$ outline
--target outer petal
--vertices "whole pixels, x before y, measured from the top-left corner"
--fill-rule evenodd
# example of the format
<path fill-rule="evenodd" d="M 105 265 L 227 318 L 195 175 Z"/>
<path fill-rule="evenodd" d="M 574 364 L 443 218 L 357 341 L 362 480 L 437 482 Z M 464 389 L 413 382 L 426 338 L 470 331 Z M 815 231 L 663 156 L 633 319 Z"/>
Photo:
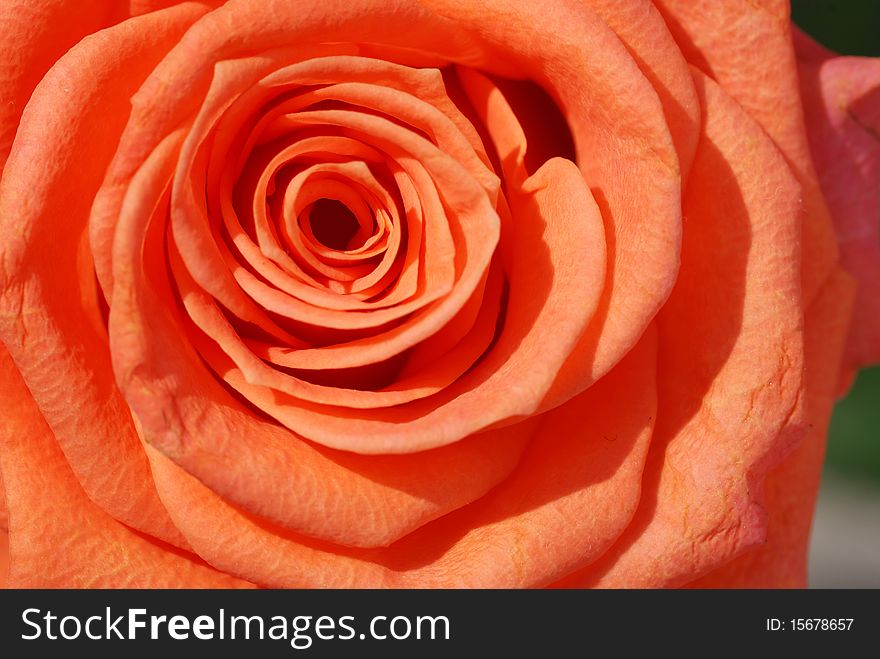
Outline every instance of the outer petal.
<path fill-rule="evenodd" d="M 780 0 L 726 0 L 722 2 L 695 2 L 691 0 L 655 0 L 689 61 L 714 78 L 764 129 L 786 158 L 801 186 L 806 213 L 803 219 L 803 264 L 802 277 L 805 302 L 810 302 L 834 268 L 837 258 L 832 224 L 811 159 L 800 102 L 796 63 L 791 38 L 788 5 Z"/>
<path fill-rule="evenodd" d="M 0 158 L 1 172 L 9 153 L 23 110 L 35 87 L 49 69 L 62 55 L 83 38 L 128 17 L 150 12 L 171 5 L 180 4 L 180 0 L 132 0 L 127 3 L 120 0 L 3 0 L 0 4 L 0 52 L 4 53 L 0 67 Z"/>
<path fill-rule="evenodd" d="M 72 46 L 85 36 L 111 24 L 117 3 L 112 0 L 98 0 L 84 3 L 79 0 L 4 0 L 0 5 L 0 52 L 4 52 L 0 73 L 0 172 L 9 153 L 22 112 L 34 88 L 49 68 Z"/>
<path fill-rule="evenodd" d="M 639 499 L 643 467 L 656 413 L 654 370 L 657 348 L 655 331 L 651 327 L 642 340 L 609 375 L 576 398 L 541 418 L 533 418 L 515 426 L 530 433 L 541 423 L 519 469 L 485 497 L 426 526 L 389 547 L 371 550 L 353 550 L 318 542 L 274 527 L 233 507 L 150 446 L 148 450 L 160 494 L 189 542 L 204 558 L 219 569 L 265 585 L 277 587 L 530 587 L 543 585 L 600 556 L 628 525 Z"/>
<path fill-rule="evenodd" d="M 151 485 L 149 469 L 131 420 L 130 411 L 117 390 L 111 367 L 106 332 L 100 313 L 92 265 L 86 247 L 86 224 L 91 203 L 130 109 L 130 95 L 187 26 L 206 10 L 193 2 L 130 20 L 87 38 L 67 53 L 41 82 L 25 112 L 0 187 L 0 333 L 74 471 L 91 498 L 118 519 L 170 542 L 182 543 Z"/>
<path fill-rule="evenodd" d="M 725 588 L 768 588 L 791 587 L 802 588 L 806 586 L 807 556 L 811 526 L 825 449 L 827 430 L 836 391 L 836 380 L 841 362 L 855 291 L 854 281 L 839 269 L 826 283 L 820 294 L 809 307 L 805 319 L 805 399 L 809 431 L 803 443 L 775 469 L 769 474 L 765 486 L 765 504 L 768 516 L 767 542 L 690 585 L 694 587 Z"/>
<path fill-rule="evenodd" d="M 0 344 L 0 391 L 4 404 L 0 434 L 0 467 L 3 473 L 10 516 L 10 568 L 8 585 L 12 587 L 115 587 L 213 587 L 217 588 L 248 587 L 247 583 L 218 572 L 170 547 L 152 542 L 116 521 L 92 503 L 79 485 L 6 350 Z"/>
<path fill-rule="evenodd" d="M 644 481 L 645 490 L 634 520 L 615 547 L 597 563 L 559 584 L 568 586 L 643 587 L 674 586 L 763 541 L 766 518 L 760 503 L 760 487 L 768 470 L 791 447 L 787 433 L 780 433 L 797 407 L 801 389 L 802 337 L 798 258 L 799 187 L 776 149 L 756 124 L 714 82 L 695 72 L 705 123 L 684 202 L 685 230 L 681 273 L 672 295 L 660 315 L 659 418 Z"/>
<path fill-rule="evenodd" d="M 880 59 L 836 57 L 822 51 L 801 35 L 796 41 L 800 69 L 801 87 L 810 145 L 825 197 L 831 210 L 840 247 L 842 265 L 858 282 L 858 291 L 844 365 L 848 370 L 880 361 Z"/>

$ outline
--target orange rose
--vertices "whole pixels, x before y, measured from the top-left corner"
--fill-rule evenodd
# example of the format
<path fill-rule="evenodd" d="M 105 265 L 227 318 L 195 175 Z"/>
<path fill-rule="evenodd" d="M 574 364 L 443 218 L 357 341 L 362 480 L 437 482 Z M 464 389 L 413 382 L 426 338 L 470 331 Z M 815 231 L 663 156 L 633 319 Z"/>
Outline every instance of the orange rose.
<path fill-rule="evenodd" d="M 880 355 L 880 255 L 876 235 L 880 66 L 872 61 L 834 58 L 801 36 L 795 55 L 787 6 L 783 1 L 555 0 L 541 3 L 480 0 L 144 2 L 3 0 L 2 157 L 8 154 L 0 187 L 0 329 L 4 402 L 0 457 L 8 518 L 11 586 L 289 587 L 794 586 L 804 583 L 806 546 L 830 408 L 848 373 Z M 852 310 L 863 315 L 845 347 Z"/>

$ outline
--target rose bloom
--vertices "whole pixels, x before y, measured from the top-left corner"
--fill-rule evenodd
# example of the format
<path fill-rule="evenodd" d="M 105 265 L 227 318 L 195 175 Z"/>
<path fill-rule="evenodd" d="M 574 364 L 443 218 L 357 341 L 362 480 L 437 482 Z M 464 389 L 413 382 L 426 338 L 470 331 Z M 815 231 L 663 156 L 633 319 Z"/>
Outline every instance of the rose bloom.
<path fill-rule="evenodd" d="M 803 587 L 805 558 L 830 411 L 859 366 L 880 359 L 880 61 L 835 56 L 795 31 L 783 0 L 522 0 L 230 0 L 224 3 L 157 0 L 1 0 L 0 325 L 3 405 L 0 448 L 11 587 Z"/>

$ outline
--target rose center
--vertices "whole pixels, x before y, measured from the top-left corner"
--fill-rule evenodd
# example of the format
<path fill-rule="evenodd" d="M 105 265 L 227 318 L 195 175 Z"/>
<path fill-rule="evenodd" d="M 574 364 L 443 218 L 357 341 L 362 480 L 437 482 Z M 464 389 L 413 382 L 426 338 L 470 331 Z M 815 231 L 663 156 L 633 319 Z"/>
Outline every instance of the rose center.
<path fill-rule="evenodd" d="M 342 251 L 351 249 L 355 249 L 359 246 L 351 244 L 353 238 L 358 234 L 360 227 L 358 220 L 349 208 L 337 199 L 318 199 L 312 206 L 309 215 L 310 228 L 314 237 L 323 245 L 331 249 Z"/>

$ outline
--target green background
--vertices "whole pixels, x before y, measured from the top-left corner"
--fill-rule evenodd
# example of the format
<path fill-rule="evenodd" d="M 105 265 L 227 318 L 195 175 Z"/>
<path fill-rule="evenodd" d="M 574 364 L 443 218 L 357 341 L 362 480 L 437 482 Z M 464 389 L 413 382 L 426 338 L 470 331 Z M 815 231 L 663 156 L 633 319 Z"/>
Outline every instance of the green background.
<path fill-rule="evenodd" d="M 825 46 L 842 54 L 880 56 L 880 0 L 792 0 L 792 18 L 803 30 Z"/>
<path fill-rule="evenodd" d="M 873 481 L 880 485 L 880 366 L 862 370 L 849 394 L 836 405 L 831 424 L 826 465 L 828 471 L 856 479 Z M 806 32 L 825 46 L 843 54 L 880 56 L 880 0 L 792 0 L 792 19 Z"/>

